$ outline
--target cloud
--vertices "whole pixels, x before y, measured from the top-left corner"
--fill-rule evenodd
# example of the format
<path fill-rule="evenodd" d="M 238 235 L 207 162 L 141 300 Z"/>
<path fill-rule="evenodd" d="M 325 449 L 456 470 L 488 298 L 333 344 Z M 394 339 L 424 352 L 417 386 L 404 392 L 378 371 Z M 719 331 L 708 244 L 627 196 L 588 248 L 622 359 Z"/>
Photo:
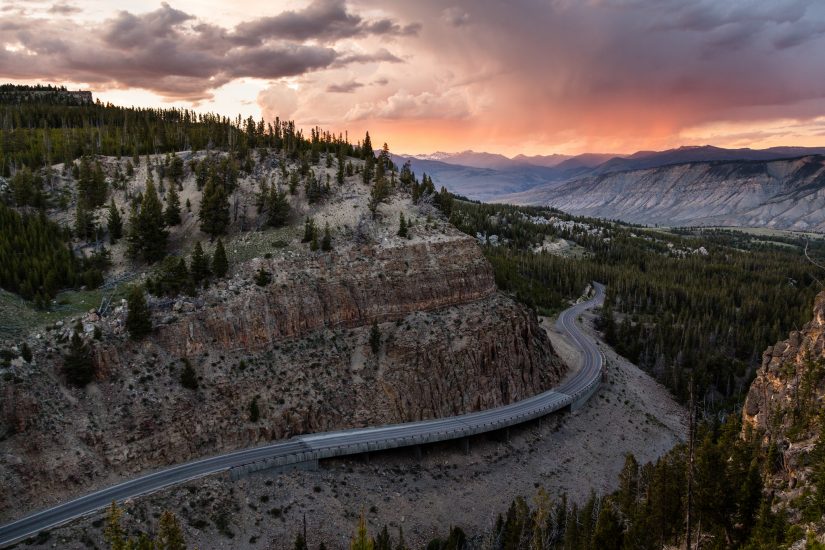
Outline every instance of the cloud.
<path fill-rule="evenodd" d="M 441 18 L 450 25 L 456 27 L 464 26 L 470 22 L 470 17 L 469 13 L 458 7 L 453 7 L 443 9 Z"/>
<path fill-rule="evenodd" d="M 259 43 L 268 39 L 307 40 L 311 39 L 326 42 L 333 42 L 343 39 L 373 35 L 396 36 L 408 36 L 417 34 L 421 27 L 418 23 L 402 25 L 389 18 L 366 21 L 361 17 L 348 11 L 345 0 L 313 0 L 305 9 L 296 11 L 286 11 L 276 16 L 265 17 L 239 24 L 233 34 L 233 39 L 241 43 Z"/>
<path fill-rule="evenodd" d="M 451 88 L 461 93 L 454 96 L 469 98 L 465 117 L 444 121 L 435 133 L 463 140 L 464 146 L 479 147 L 478 140 L 500 143 L 582 143 L 581 147 L 626 150 L 672 146 L 682 130 L 718 120 L 742 121 L 765 120 L 804 102 L 825 97 L 825 72 L 819 71 L 825 40 L 825 4 L 814 0 L 739 0 L 730 3 L 711 0 L 522 0 L 510 3 L 493 0 L 453 0 L 446 6 L 439 0 L 420 0 L 395 4 L 391 16 L 425 23 L 414 56 L 400 47 L 396 52 L 406 63 L 392 74 L 397 90 L 390 90 L 386 100 L 362 101 L 347 114 L 350 119 L 400 115 L 407 107 L 415 118 L 422 115 L 425 95 L 415 100 L 401 90 L 426 90 L 437 99 Z M 469 21 L 474 32 L 443 32 L 444 25 L 461 25 Z M 373 8 L 383 5 L 379 0 L 361 0 Z"/>
<path fill-rule="evenodd" d="M 330 93 L 352 93 L 365 85 L 354 80 L 352 80 L 339 84 L 331 84 L 327 86 L 326 91 Z"/>
<path fill-rule="evenodd" d="M 403 63 L 402 59 L 396 56 L 384 48 L 380 48 L 372 53 L 352 53 L 343 55 L 336 60 L 335 65 L 338 66 L 343 66 L 354 63 L 374 63 L 378 62 L 397 63 Z"/>
<path fill-rule="evenodd" d="M 82 10 L 79 8 L 66 2 L 59 2 L 54 4 L 49 8 L 48 12 L 52 14 L 68 15 L 81 12 Z"/>
<path fill-rule="evenodd" d="M 442 94 L 427 91 L 416 94 L 402 90 L 384 99 L 374 102 L 359 103 L 350 109 L 345 116 L 345 120 L 384 119 L 463 119 L 470 115 L 470 108 L 466 99 L 462 94 L 454 90 L 449 90 Z"/>
<path fill-rule="evenodd" d="M 297 91 L 280 82 L 272 83 L 265 89 L 258 93 L 257 98 L 257 103 L 261 108 L 263 117 L 267 120 L 274 120 L 277 116 L 283 120 L 287 120 L 291 118 L 298 108 L 298 95 Z"/>
<path fill-rule="evenodd" d="M 375 62 L 400 63 L 400 59 L 384 48 L 366 53 L 339 50 L 332 41 L 342 37 L 369 34 L 404 34 L 406 27 L 388 19 L 366 20 L 349 12 L 342 0 L 317 0 L 304 10 L 244 23 L 232 29 L 206 22 L 165 2 L 156 10 L 138 14 L 122 10 L 98 24 L 82 24 L 73 20 L 23 16 L 5 18 L 0 23 L 0 44 L 15 44 L 13 48 L 0 49 L 0 75 L 6 78 L 85 82 L 97 88 L 140 88 L 152 91 L 167 99 L 197 101 L 211 98 L 214 90 L 235 79 L 242 78 L 275 79 L 298 76 L 323 69 Z M 71 10 L 70 5 L 56 4 L 52 9 Z M 254 28 L 260 32 L 254 36 L 243 31 Z"/>

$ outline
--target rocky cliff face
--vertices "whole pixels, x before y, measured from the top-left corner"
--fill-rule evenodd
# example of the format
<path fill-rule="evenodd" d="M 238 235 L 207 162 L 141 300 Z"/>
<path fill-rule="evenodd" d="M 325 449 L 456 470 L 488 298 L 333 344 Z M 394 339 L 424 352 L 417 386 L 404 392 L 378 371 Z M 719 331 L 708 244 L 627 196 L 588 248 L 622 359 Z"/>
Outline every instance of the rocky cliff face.
<path fill-rule="evenodd" d="M 20 368 L 3 390 L 0 449 L 0 513 L 5 518 L 21 515 L 22 511 L 147 469 L 308 432 L 445 416 L 505 404 L 550 388 L 565 372 L 533 313 L 496 292 L 491 269 L 472 240 L 451 230 L 410 242 L 399 239 L 374 246 L 336 250 L 332 255 L 287 251 L 270 259 L 254 259 L 238 267 L 233 278 L 211 289 L 198 298 L 154 303 L 155 335 L 139 343 L 130 342 L 122 333 L 122 311 L 104 320 L 104 340 L 95 347 L 99 381 L 82 390 L 69 390 L 59 382 L 60 359 L 55 350 L 36 349 L 36 368 Z M 199 381 L 197 390 L 183 388 L 179 380 L 185 360 L 195 368 Z M 274 274 L 272 284 L 258 288 L 251 279 L 262 265 Z M 382 343 L 377 354 L 370 349 L 369 336 L 372 321 L 379 322 Z M 254 399 L 261 417 L 253 421 L 250 410 Z"/>
<path fill-rule="evenodd" d="M 673 225 L 735 225 L 800 230 L 825 230 L 825 156 L 810 156 L 805 158 L 765 161 L 726 161 L 690 163 L 611 173 L 579 179 L 560 185 L 554 184 L 535 188 L 523 193 L 502 197 L 502 201 L 524 204 L 546 204 L 573 214 L 618 219 L 635 223 Z"/>
<path fill-rule="evenodd" d="M 811 465 L 807 458 L 819 439 L 821 416 L 825 402 L 825 291 L 817 296 L 811 321 L 800 330 L 791 333 L 789 339 L 778 343 L 765 351 L 762 364 L 747 396 L 743 412 L 744 430 L 753 430 L 762 438 L 765 445 L 774 447 L 777 458 L 774 475 L 770 476 L 768 488 L 777 491 L 781 498 L 789 503 L 810 485 Z"/>

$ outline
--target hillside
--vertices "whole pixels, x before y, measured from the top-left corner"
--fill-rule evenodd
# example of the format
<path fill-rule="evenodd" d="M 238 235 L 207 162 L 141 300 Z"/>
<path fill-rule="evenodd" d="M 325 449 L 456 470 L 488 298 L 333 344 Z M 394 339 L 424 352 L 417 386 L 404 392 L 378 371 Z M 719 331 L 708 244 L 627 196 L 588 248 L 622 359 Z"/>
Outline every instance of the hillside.
<path fill-rule="evenodd" d="M 24 340 L 34 356 L 28 362 L 18 357 L 4 364 L 3 412 L 0 418 L 0 477 L 5 488 L 0 505 L 5 520 L 29 509 L 147 469 L 307 432 L 437 417 L 491 407 L 527 397 L 553 386 L 565 371 L 533 313 L 496 290 L 492 270 L 473 240 L 449 226 L 428 199 L 413 201 L 410 189 L 400 184 L 377 207 L 375 220 L 369 212 L 372 185 L 361 181 L 362 160 L 347 158 L 359 173 L 331 185 L 323 199 L 310 202 L 305 185 L 286 195 L 290 213 L 286 225 L 269 229 L 265 212 L 255 206 L 262 182 L 284 185 L 283 175 L 299 171 L 301 162 L 255 151 L 255 170 L 240 173 L 233 194 L 234 212 L 225 239 L 231 267 L 228 275 L 192 296 L 174 293 L 148 297 L 153 334 L 135 342 L 125 330 L 128 310 L 124 302 L 29 329 Z M 203 153 L 185 154 L 187 168 L 179 184 L 180 201 L 191 203 L 191 212 L 183 207 L 181 224 L 169 227 L 170 253 L 189 259 L 195 242 L 203 239 L 208 256 L 213 250 L 197 221 L 203 193 L 188 160 L 206 158 Z M 77 323 L 93 357 L 94 374 L 92 383 L 78 389 L 67 383 L 63 356 Z M 125 238 L 111 246 L 111 278 L 166 280 L 165 263 L 159 268 L 128 259 Z M 122 187 L 110 189 L 110 196 L 125 212 L 128 194 L 146 194 L 147 164 L 142 160 Z M 316 250 L 302 240 L 308 216 L 319 228 L 330 227 L 331 250 Z M 313 181 L 336 177 L 336 169 L 310 163 Z M 107 174 L 114 174 L 120 162 L 111 156 L 97 158 Z M 165 156 L 147 157 L 156 182 Z M 72 210 L 52 212 L 53 219 L 75 224 Z M 181 383 L 185 370 L 195 369 L 196 388 Z M 397 236 L 401 213 L 409 223 L 408 237 Z M 372 348 L 371 327 L 376 322 L 380 346 Z M 269 273 L 270 281 L 261 285 L 259 272 Z M 73 187 L 70 175 L 57 185 Z M 7 342 L 19 352 L 22 341 Z M 103 220 L 107 208 L 94 212 Z"/>
<path fill-rule="evenodd" d="M 703 225 L 759 227 L 805 231 L 825 231 L 825 156 L 807 156 L 802 158 L 767 161 L 729 161 L 690 163 L 590 176 L 564 183 L 541 186 L 524 192 L 501 196 L 497 200 L 519 204 L 545 204 L 574 214 L 621 220 L 634 223 L 673 226 Z"/>

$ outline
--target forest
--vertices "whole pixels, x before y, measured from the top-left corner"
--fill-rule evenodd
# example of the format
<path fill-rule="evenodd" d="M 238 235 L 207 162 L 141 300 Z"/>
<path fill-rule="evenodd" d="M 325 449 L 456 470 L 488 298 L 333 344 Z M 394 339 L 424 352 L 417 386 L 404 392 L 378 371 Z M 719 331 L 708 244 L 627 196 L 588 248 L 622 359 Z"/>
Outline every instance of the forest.
<path fill-rule="evenodd" d="M 293 158 L 308 150 L 315 156 L 322 150 L 329 151 L 343 147 L 345 154 L 356 155 L 346 136 L 336 135 L 313 128 L 308 139 L 294 122 L 277 119 L 272 122 L 238 117 L 233 119 L 209 113 L 205 114 L 186 109 L 155 109 L 117 106 L 98 102 L 88 104 L 64 100 L 65 95 L 55 94 L 39 96 L 29 101 L 18 101 L 32 90 L 25 86 L 5 87 L 0 92 L 0 176 L 10 176 L 25 166 L 32 171 L 58 163 L 69 164 L 84 155 L 98 155 L 134 157 L 141 155 L 194 150 L 215 150 L 232 151 L 237 159 L 245 160 L 255 148 L 268 148 L 285 152 Z"/>
<path fill-rule="evenodd" d="M 558 312 L 592 280 L 607 284 L 607 295 L 601 327 L 608 342 L 619 352 L 663 383 L 683 402 L 687 401 L 691 376 L 706 414 L 729 411 L 742 401 L 764 350 L 809 320 L 812 300 L 819 288 L 817 268 L 805 259 L 803 238 L 785 237 L 772 241 L 733 231 L 685 229 L 673 233 L 628 226 L 614 222 L 570 217 L 556 211 L 455 201 L 451 221 L 468 234 L 486 237 L 484 251 L 493 266 L 498 286 L 542 313 Z M 564 239 L 581 247 L 582 253 L 575 256 L 536 250 L 547 240 Z M 825 258 L 825 240 L 810 241 L 809 254 Z M 495 244 L 489 244 L 489 235 L 496 235 Z"/>
<path fill-rule="evenodd" d="M 102 284 L 110 255 L 102 239 L 107 235 L 110 242 L 126 237 L 129 256 L 134 262 L 155 263 L 166 257 L 168 228 L 180 223 L 180 207 L 176 186 L 188 171 L 195 174 L 199 189 L 205 189 L 200 214 L 201 230 L 212 239 L 226 233 L 229 220 L 229 198 L 240 176 L 272 155 L 292 161 L 298 168 L 288 175 L 282 162 L 283 179 L 309 180 L 310 166 L 319 163 L 324 153 L 328 163 L 337 158 L 340 179 L 353 172 L 352 164 L 345 166 L 346 157 L 374 157 L 368 133 L 363 143 L 353 146 L 346 137 L 312 128 L 308 137 L 290 121 L 270 122 L 226 118 L 187 110 L 129 108 L 87 101 L 60 87 L 2 85 L 0 93 L 0 286 L 45 308 L 60 290 L 81 287 L 94 288 Z M 131 196 L 132 212 L 125 220 L 111 200 L 107 220 L 98 220 L 94 211 L 108 203 L 113 190 L 122 189 L 142 161 L 146 163 L 149 176 L 144 193 Z M 274 188 L 262 201 L 261 209 L 268 212 L 270 224 L 284 223 L 284 199 Z M 47 216 L 75 208 L 75 225 L 70 228 L 51 222 Z M 206 158 L 185 166 L 175 151 L 208 150 Z M 118 159 L 114 173 L 105 173 L 98 156 L 111 155 Z M 69 190 L 57 188 L 55 166 L 62 164 L 61 178 L 70 180 Z M 164 189 L 164 179 L 170 184 L 165 211 L 160 203 L 157 188 Z M 149 167 L 149 154 L 166 153 L 164 160 Z M 319 182 L 315 182 L 316 195 L 324 192 Z M 82 254 L 86 242 L 94 252 Z M 160 179 L 157 187 L 152 179 L 153 171 Z"/>

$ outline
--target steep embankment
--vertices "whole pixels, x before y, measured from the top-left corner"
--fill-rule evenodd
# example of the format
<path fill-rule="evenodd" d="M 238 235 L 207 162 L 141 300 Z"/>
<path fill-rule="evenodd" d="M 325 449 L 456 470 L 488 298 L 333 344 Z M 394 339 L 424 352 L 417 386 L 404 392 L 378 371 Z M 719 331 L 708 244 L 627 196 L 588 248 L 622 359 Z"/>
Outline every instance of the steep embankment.
<path fill-rule="evenodd" d="M 3 390 L 0 451 L 1 513 L 9 519 L 36 505 L 59 500 L 130 473 L 302 433 L 455 414 L 505 404 L 545 390 L 556 383 L 565 371 L 533 313 L 496 292 L 491 268 L 472 239 L 442 225 L 438 230 L 418 227 L 413 241 L 389 237 L 378 244 L 341 246 L 331 253 L 313 253 L 300 246 L 275 251 L 272 258 L 257 258 L 236 266 L 232 279 L 220 283 L 196 298 L 153 302 L 155 334 L 137 344 L 127 339 L 122 328 L 125 313 L 121 308 L 102 320 L 92 313 L 86 319 L 101 326 L 104 339 L 95 346 L 97 381 L 83 390 L 67 389 L 60 381 L 61 359 L 55 344 L 68 331 L 64 325 L 45 332 L 41 346 L 35 346 L 35 366 L 19 365 Z M 199 382 L 197 390 L 183 388 L 180 381 L 184 358 L 195 368 Z M 261 265 L 273 272 L 273 282 L 265 287 L 255 285 L 252 278 Z M 372 352 L 369 339 L 372 321 L 380 322 L 381 344 L 378 354 Z M 250 418 L 253 399 L 260 412 L 260 419 Z"/>
<path fill-rule="evenodd" d="M 770 227 L 780 229 L 825 231 L 825 156 L 809 156 L 804 158 L 767 161 L 727 161 L 690 163 L 611 173 L 576 180 L 560 185 L 548 185 L 517 194 L 500 197 L 498 201 L 522 204 L 546 204 L 573 214 L 625 220 L 634 223 L 672 225 L 729 225 Z"/>
<path fill-rule="evenodd" d="M 765 351 L 762 364 L 748 393 L 743 412 L 745 430 L 754 430 L 762 439 L 773 461 L 770 468 L 767 488 L 776 492 L 782 502 L 798 513 L 810 504 L 804 496 L 815 491 L 813 476 L 816 465 L 812 453 L 820 439 L 825 401 L 825 292 L 818 295 L 814 306 L 813 319 L 800 330 L 791 333 L 789 339 L 778 343 Z"/>

